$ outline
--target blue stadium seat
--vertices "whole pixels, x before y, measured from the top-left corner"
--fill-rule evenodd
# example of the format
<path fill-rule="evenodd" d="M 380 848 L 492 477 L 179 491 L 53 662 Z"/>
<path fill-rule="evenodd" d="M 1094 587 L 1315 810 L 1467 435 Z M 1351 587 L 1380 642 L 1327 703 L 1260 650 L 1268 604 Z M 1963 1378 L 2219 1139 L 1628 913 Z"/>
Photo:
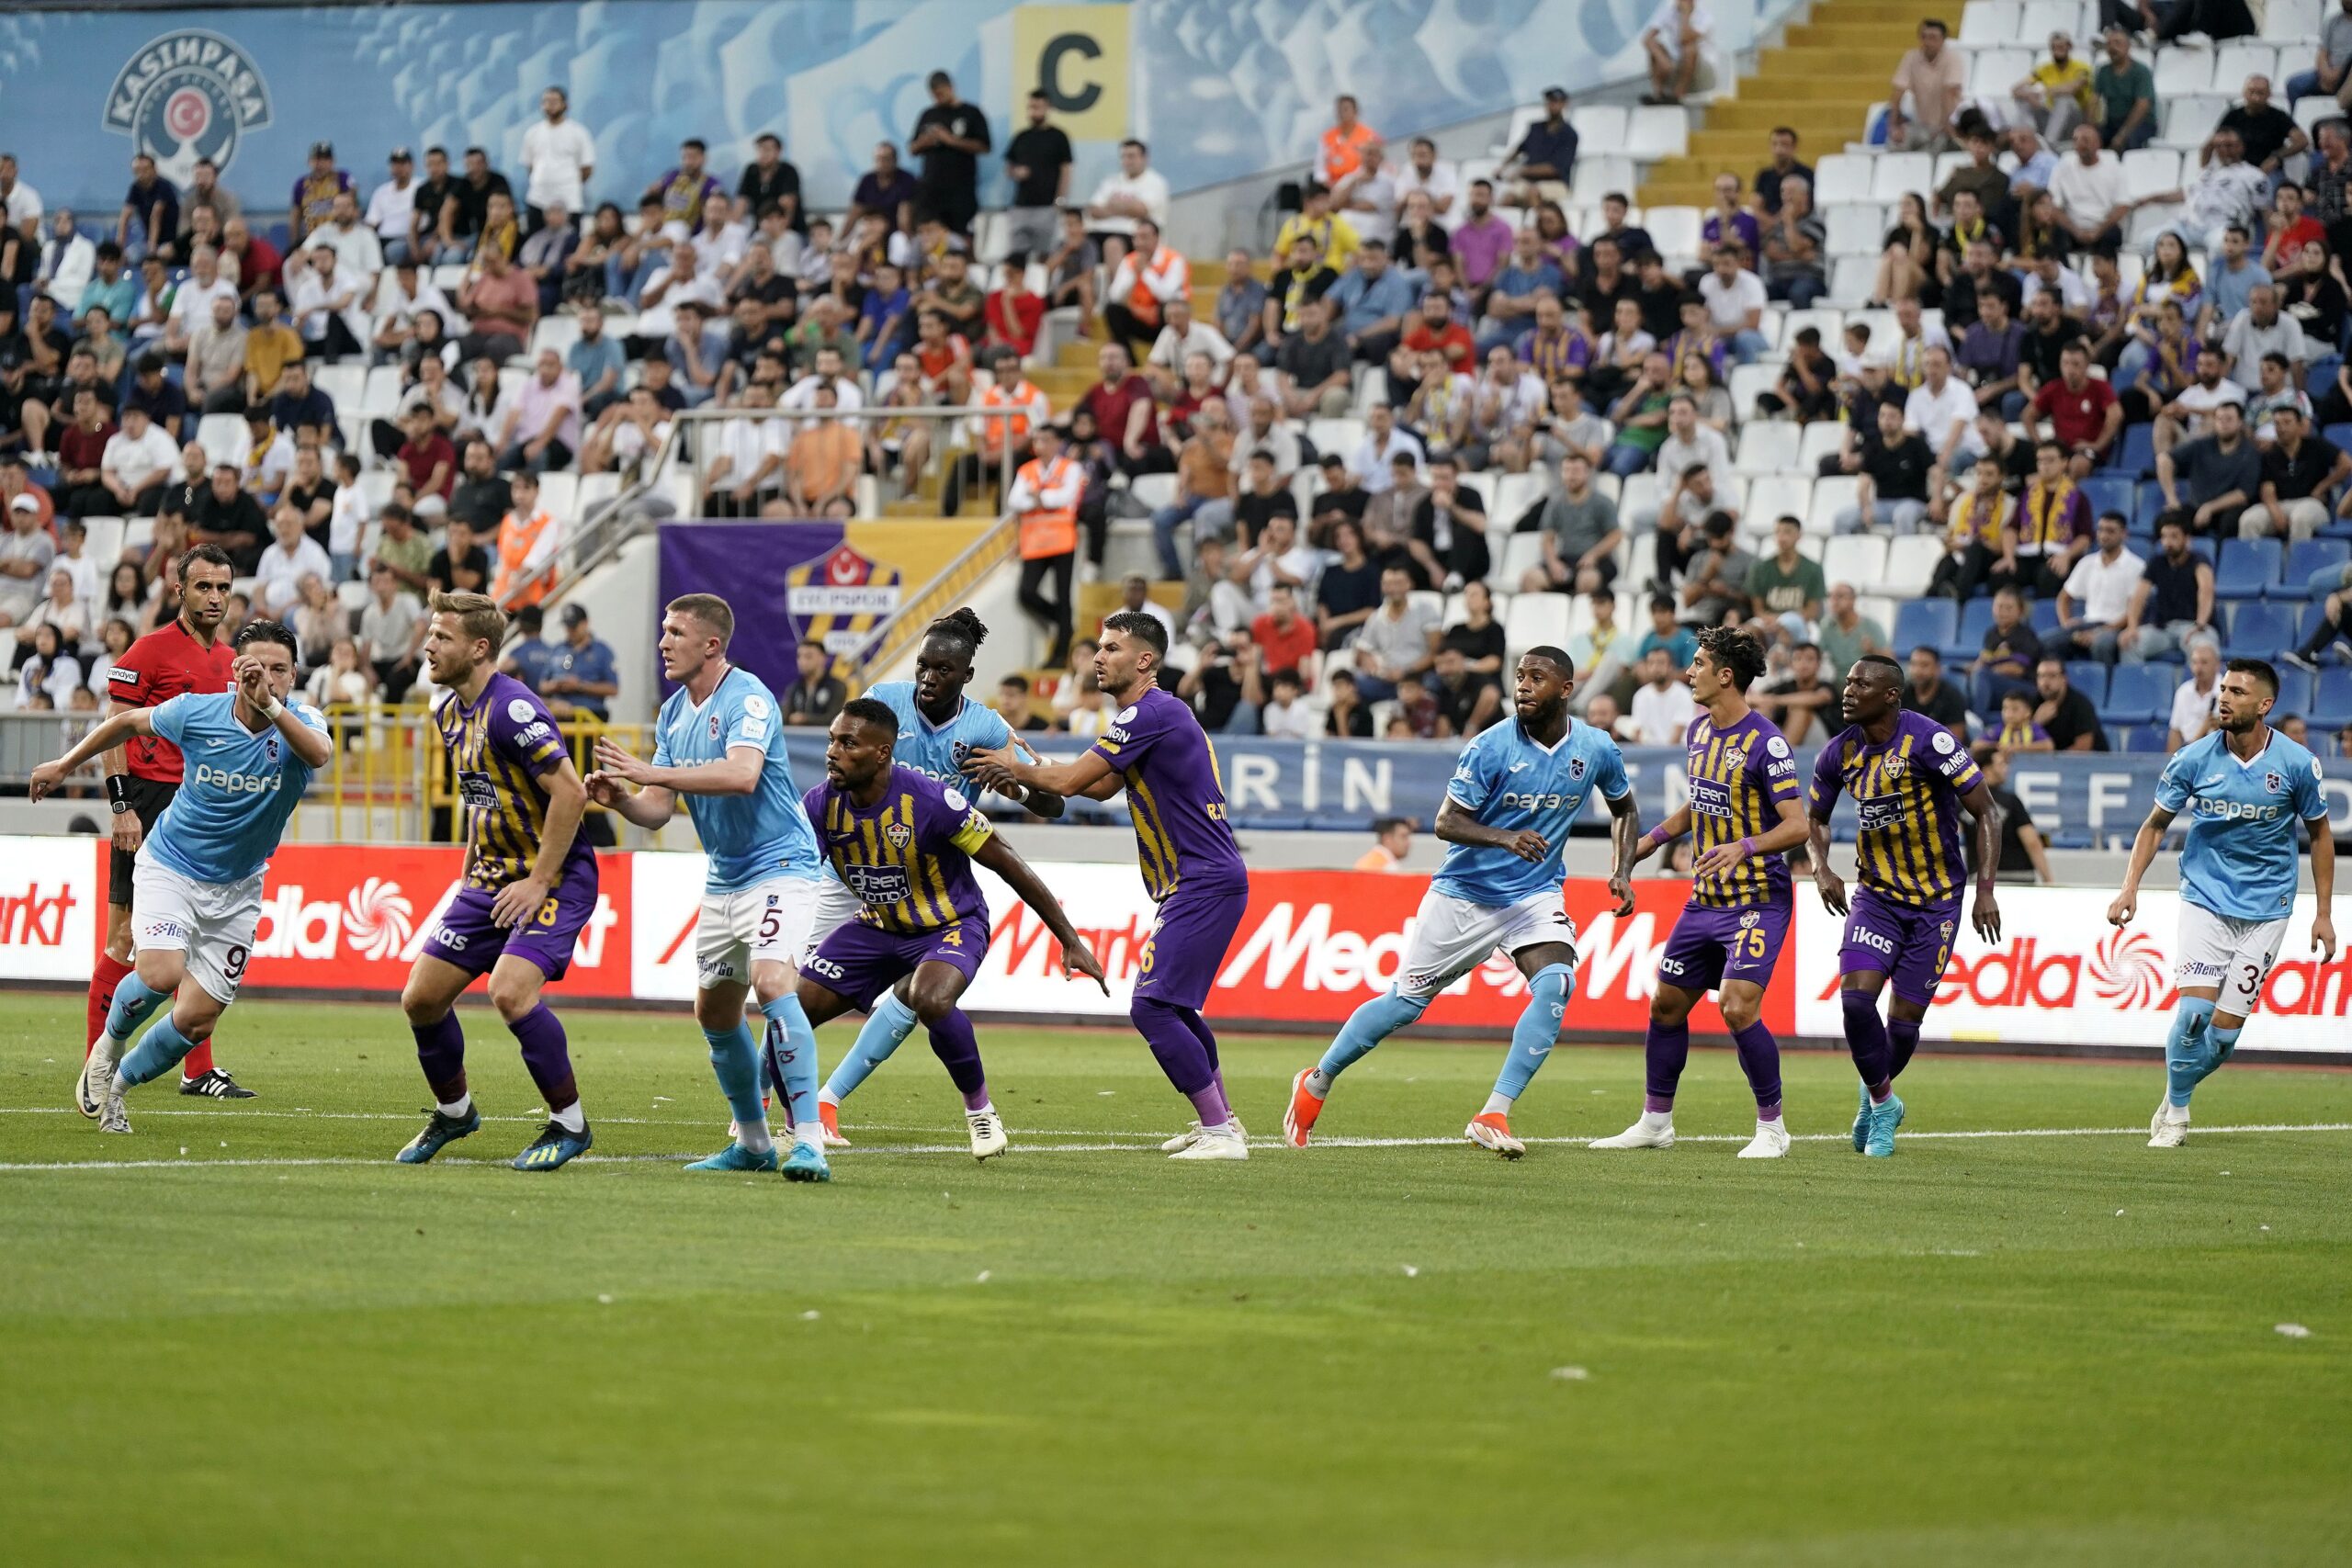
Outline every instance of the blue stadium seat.
<path fill-rule="evenodd" d="M 2275 660 L 2279 653 L 2295 648 L 2297 617 L 2292 606 L 2258 601 L 2242 601 L 2228 608 L 2229 628 L 2224 649 L 2229 657 L 2245 657 Z"/>
<path fill-rule="evenodd" d="M 2153 536 L 2156 529 L 2157 519 L 2164 507 L 2163 493 L 2160 486 L 2152 481 L 2138 485 L 2136 504 L 2132 513 L 2135 530 L 2144 532 Z"/>
<path fill-rule="evenodd" d="M 2306 392 L 2314 404 L 2324 401 L 2334 389 L 2334 376 L 2332 368 L 2324 367 L 2315 367 L 2307 372 Z"/>
<path fill-rule="evenodd" d="M 2121 663 L 2113 668 L 2105 701 L 2096 705 L 2101 721 L 2111 726 L 2156 722 L 2168 715 L 2176 671 L 2160 665 Z"/>
<path fill-rule="evenodd" d="M 2279 583 L 2284 551 L 2279 542 L 2273 538 L 2229 540 L 2222 549 L 2216 573 L 2215 593 L 2222 599 L 2245 599 L 2261 597 Z"/>
<path fill-rule="evenodd" d="M 2312 728 L 2333 732 L 2352 724 L 2352 670 L 2336 665 L 2322 670 L 2316 683 L 2316 693 L 2305 716 Z"/>
<path fill-rule="evenodd" d="M 2096 708 L 2105 704 L 2109 685 L 2109 667 L 2096 660 L 2075 660 L 2067 661 L 2065 668 L 2070 684 L 2087 697 Z"/>
<path fill-rule="evenodd" d="M 1982 649 L 1984 637 L 1993 625 L 1993 604 L 1990 598 L 1979 598 L 1962 604 L 1956 631 L 1952 643 L 1954 649 L 1965 650 L 1965 656 L 1972 659 Z"/>
<path fill-rule="evenodd" d="M 2280 690 L 2274 712 L 2274 718 L 2281 718 L 2290 714 L 2307 714 L 2312 705 L 2314 682 L 2312 673 L 2290 665 L 2274 662 L 2274 668 L 2279 679 Z"/>
<path fill-rule="evenodd" d="M 2060 628 L 2056 602 L 2054 598 L 2032 600 L 2029 605 L 2029 625 L 2045 644 L 2059 634 Z"/>
<path fill-rule="evenodd" d="M 2154 466 L 2154 451 L 2153 444 L 2153 425 L 2133 424 L 2126 426 L 2106 471 L 2132 478 L 2153 477 Z"/>
<path fill-rule="evenodd" d="M 2280 586 L 2271 590 L 2267 596 L 2278 599 L 2302 599 L 2311 596 L 2307 581 L 2313 573 L 2328 569 L 2341 569 L 2352 557 L 2352 544 L 2340 539 L 2314 538 L 2296 542 L 2287 550 Z"/>
<path fill-rule="evenodd" d="M 2159 753 L 2166 750 L 2167 731 L 2165 726 L 2147 724 L 2119 725 L 2109 730 L 2109 744 L 2115 750 L 2130 753 Z"/>
<path fill-rule="evenodd" d="M 1922 644 L 1941 650 L 1954 642 L 1957 622 L 1957 608 L 1950 599 L 1940 597 L 1907 601 L 1899 604 L 1890 636 L 1899 657 L 1907 657 L 1908 650 Z"/>
<path fill-rule="evenodd" d="M 2121 513 L 2128 519 L 2134 516 L 2136 509 L 2135 487 L 2129 476 L 2102 472 L 2094 474 L 2083 483 L 2082 488 L 2091 505 L 2094 516 L 2111 511 Z"/>
<path fill-rule="evenodd" d="M 2352 423 L 2337 423 L 2324 427 L 2323 434 L 2330 442 L 2342 449 L 2352 450 Z"/>

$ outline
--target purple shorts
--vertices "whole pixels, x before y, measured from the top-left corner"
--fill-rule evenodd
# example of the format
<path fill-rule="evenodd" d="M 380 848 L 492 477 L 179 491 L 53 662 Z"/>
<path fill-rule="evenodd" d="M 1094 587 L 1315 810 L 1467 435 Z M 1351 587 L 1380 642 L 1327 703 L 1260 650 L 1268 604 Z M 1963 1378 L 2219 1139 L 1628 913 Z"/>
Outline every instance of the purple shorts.
<path fill-rule="evenodd" d="M 1788 930 L 1792 910 L 1790 904 L 1733 908 L 1713 908 L 1688 905 L 1676 920 L 1660 958 L 1658 982 L 1698 993 L 1713 991 L 1727 981 L 1748 982 L 1763 987 L 1770 981 Z"/>
<path fill-rule="evenodd" d="M 1134 996 L 1195 1010 L 1204 1007 L 1248 906 L 1248 886 L 1180 887 L 1160 903 L 1151 933 L 1141 952 Z"/>
<path fill-rule="evenodd" d="M 517 927 L 503 930 L 492 921 L 496 892 L 464 886 L 428 928 L 423 952 L 476 976 L 490 971 L 503 954 L 529 960 L 550 980 L 560 980 L 567 971 L 579 936 L 595 911 L 598 900 L 598 881 L 594 863 L 591 860 L 567 866 L 560 886 L 533 915 Z"/>
<path fill-rule="evenodd" d="M 860 1010 L 867 1010 L 882 993 L 925 962 L 943 962 L 960 971 L 968 986 L 989 948 L 989 927 L 981 920 L 960 920 L 936 930 L 910 934 L 894 933 L 859 919 L 851 919 L 830 933 L 800 970 Z"/>
<path fill-rule="evenodd" d="M 1923 1005 L 1932 1003 L 1950 958 L 1959 927 L 1961 906 L 1957 899 L 1924 910 L 1901 905 L 1871 889 L 1859 889 L 1853 894 L 1840 951 L 1840 975 L 1874 972 L 1888 976 L 1896 998 Z"/>

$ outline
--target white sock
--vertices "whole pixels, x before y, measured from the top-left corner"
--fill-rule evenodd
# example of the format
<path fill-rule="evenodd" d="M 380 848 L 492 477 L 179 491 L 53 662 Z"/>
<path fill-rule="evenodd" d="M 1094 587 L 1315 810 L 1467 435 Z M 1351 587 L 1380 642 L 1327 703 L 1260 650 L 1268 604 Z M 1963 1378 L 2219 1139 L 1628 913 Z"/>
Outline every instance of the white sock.
<path fill-rule="evenodd" d="M 737 1129 L 737 1140 L 746 1150 L 754 1154 L 762 1154 L 773 1151 L 775 1145 L 766 1119 L 747 1124 L 739 1122 Z"/>
<path fill-rule="evenodd" d="M 1498 1093 L 1491 1093 L 1481 1114 L 1508 1116 L 1514 1102 L 1512 1099 Z"/>
<path fill-rule="evenodd" d="M 828 1089 L 820 1090 L 819 1100 L 820 1105 L 831 1105 L 838 1109 L 841 1102 L 840 1099 Z"/>
<path fill-rule="evenodd" d="M 978 1110 L 967 1110 L 967 1121 L 984 1115 L 993 1116 L 995 1114 L 992 1101 L 989 1101 Z"/>
<path fill-rule="evenodd" d="M 1653 1130 L 1671 1125 L 1672 1121 L 1672 1111 L 1650 1111 L 1645 1109 L 1641 1117 L 1641 1125 Z"/>
<path fill-rule="evenodd" d="M 445 1116 L 454 1120 L 463 1120 L 472 1108 L 469 1091 L 455 1102 L 444 1103 L 436 1102 L 436 1110 Z"/>
<path fill-rule="evenodd" d="M 575 1101 L 572 1105 L 551 1113 L 551 1121 L 568 1132 L 576 1134 L 585 1130 L 586 1125 L 584 1114 L 579 1102 Z"/>

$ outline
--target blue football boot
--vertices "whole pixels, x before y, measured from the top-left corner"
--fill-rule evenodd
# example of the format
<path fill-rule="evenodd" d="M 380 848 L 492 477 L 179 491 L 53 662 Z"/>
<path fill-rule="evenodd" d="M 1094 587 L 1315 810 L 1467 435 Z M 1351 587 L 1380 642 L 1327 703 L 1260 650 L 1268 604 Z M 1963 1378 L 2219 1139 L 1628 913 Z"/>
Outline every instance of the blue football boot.
<path fill-rule="evenodd" d="M 512 1167 L 519 1171 L 545 1171 L 559 1168 L 593 1146 L 593 1132 L 584 1124 L 577 1134 L 566 1129 L 551 1119 L 537 1138 L 514 1159 Z"/>
<path fill-rule="evenodd" d="M 1894 1152 L 1895 1132 L 1905 1118 L 1904 1101 L 1891 1092 L 1885 1100 L 1871 1107 L 1867 1142 L 1863 1152 L 1870 1157 L 1891 1157 Z"/>
<path fill-rule="evenodd" d="M 731 1143 L 728 1147 L 704 1159 L 686 1165 L 684 1168 L 692 1171 L 741 1172 L 774 1171 L 778 1168 L 778 1156 L 773 1145 L 764 1151 L 754 1153 L 740 1143 Z"/>
<path fill-rule="evenodd" d="M 1865 1153 L 1868 1140 L 1871 1105 L 1868 1085 L 1859 1085 L 1859 1102 L 1857 1114 L 1851 1128 L 1852 1145 L 1856 1153 Z"/>
<path fill-rule="evenodd" d="M 425 1128 L 394 1156 L 398 1162 L 415 1165 L 428 1162 L 448 1144 L 471 1134 L 480 1129 L 481 1122 L 478 1108 L 470 1105 L 462 1118 L 450 1118 L 435 1108 L 430 1110 L 430 1119 Z"/>
<path fill-rule="evenodd" d="M 831 1177 L 830 1167 L 821 1149 L 810 1142 L 796 1142 L 789 1156 L 781 1164 L 781 1171 L 787 1180 L 805 1182 L 830 1182 Z"/>

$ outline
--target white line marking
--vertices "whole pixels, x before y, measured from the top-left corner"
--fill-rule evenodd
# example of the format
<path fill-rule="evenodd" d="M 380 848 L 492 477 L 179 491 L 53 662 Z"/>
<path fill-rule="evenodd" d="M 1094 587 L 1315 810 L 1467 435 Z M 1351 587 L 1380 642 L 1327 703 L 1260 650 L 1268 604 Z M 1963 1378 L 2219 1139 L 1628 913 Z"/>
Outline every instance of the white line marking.
<path fill-rule="evenodd" d="M 342 1167 L 373 1167 L 394 1162 L 387 1156 L 226 1159 L 194 1158 L 0 1163 L 0 1173 L 52 1171 Z M 2145 1135 L 2143 1127 L 1928 1131 L 1903 1134 L 1902 1141 L 2116 1136 Z M 2198 1125 L 2195 1134 L 2337 1133 L 2352 1132 L 2352 1122 Z M 1418 1138 L 1334 1138 L 1316 1140 L 1316 1146 L 1360 1148 L 1470 1147 L 1464 1139 L 1450 1137 Z M 967 1143 L 867 1145 L 844 1152 L 853 1162 L 862 1156 L 970 1155 Z M 1016 1143 L 1014 1154 L 1157 1152 L 1157 1140 L 1140 1138 L 1136 1141 L 1042 1145 L 1024 1149 Z M 704 1156 L 699 1153 L 582 1156 L 574 1164 L 684 1163 Z M 1748 1134 L 1679 1136 L 1678 1144 L 1744 1144 Z M 432 1164 L 505 1166 L 507 1159 L 444 1156 Z M 1524 1138 L 1530 1145 L 1581 1146 L 1590 1141 L 1582 1137 Z M 1844 1143 L 1849 1134 L 1794 1134 L 1792 1141 Z M 1272 1150 L 1286 1146 L 1278 1139 L 1253 1140 L 1252 1147 Z"/>

